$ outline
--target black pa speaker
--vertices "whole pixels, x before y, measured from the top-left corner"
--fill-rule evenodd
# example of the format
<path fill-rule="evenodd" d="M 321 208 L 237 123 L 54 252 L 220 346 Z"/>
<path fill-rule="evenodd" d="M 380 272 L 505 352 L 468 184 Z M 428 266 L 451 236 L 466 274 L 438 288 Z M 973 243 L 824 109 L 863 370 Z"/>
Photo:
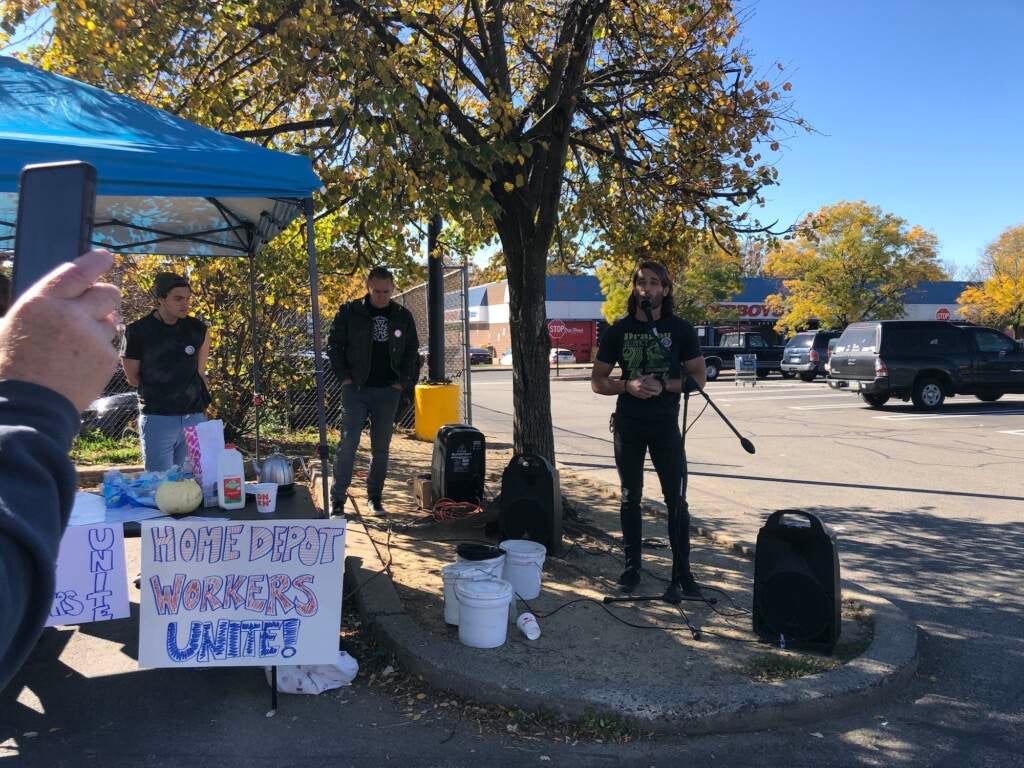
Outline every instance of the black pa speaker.
<path fill-rule="evenodd" d="M 451 500 L 481 504 L 483 500 L 486 460 L 484 435 L 474 427 L 460 424 L 447 424 L 438 429 L 433 448 L 431 479 L 436 499 L 446 498 Z"/>
<path fill-rule="evenodd" d="M 499 529 L 502 539 L 526 539 L 544 544 L 549 554 L 556 554 L 561 550 L 562 536 L 562 504 L 557 472 L 544 457 L 533 454 L 516 454 L 503 472 L 499 511 Z"/>
<path fill-rule="evenodd" d="M 817 516 L 801 510 L 780 510 L 772 514 L 758 533 L 756 544 L 753 604 L 753 631 L 762 638 L 774 644 L 822 649 L 830 653 L 839 638 L 841 629 L 841 601 L 840 568 L 835 537 L 823 525 Z"/>

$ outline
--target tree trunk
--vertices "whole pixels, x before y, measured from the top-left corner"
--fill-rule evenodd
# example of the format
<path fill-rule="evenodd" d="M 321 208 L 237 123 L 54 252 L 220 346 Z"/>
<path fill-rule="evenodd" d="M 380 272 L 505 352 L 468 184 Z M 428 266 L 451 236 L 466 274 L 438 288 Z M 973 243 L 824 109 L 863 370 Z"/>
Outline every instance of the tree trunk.
<path fill-rule="evenodd" d="M 549 362 L 550 341 L 547 329 L 545 284 L 547 244 L 538 243 L 532 239 L 531 215 L 525 210 L 506 210 L 497 225 L 505 256 L 509 288 L 510 324 L 513 358 L 514 449 L 518 453 L 535 453 L 554 463 L 554 449 L 550 397 Z"/>

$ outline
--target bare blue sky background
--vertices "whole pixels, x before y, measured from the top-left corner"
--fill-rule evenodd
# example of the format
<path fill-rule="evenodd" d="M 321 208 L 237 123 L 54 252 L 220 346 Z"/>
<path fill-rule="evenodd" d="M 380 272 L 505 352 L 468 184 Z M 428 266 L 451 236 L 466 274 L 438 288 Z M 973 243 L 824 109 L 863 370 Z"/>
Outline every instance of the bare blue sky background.
<path fill-rule="evenodd" d="M 1024 44 L 1024 0 L 980 0 L 967 4 L 945 0 L 860 0 L 851 3 L 814 0 L 763 0 L 740 5 L 745 21 L 742 32 L 756 67 L 766 69 L 776 61 L 785 65 L 795 109 L 821 133 L 796 135 L 786 141 L 779 166 L 780 186 L 767 191 L 768 205 L 759 215 L 786 224 L 826 203 L 863 199 L 938 234 L 942 260 L 972 267 L 986 245 L 1008 226 L 1024 223 L 1024 147 L 1024 76 L 1021 61 Z"/>

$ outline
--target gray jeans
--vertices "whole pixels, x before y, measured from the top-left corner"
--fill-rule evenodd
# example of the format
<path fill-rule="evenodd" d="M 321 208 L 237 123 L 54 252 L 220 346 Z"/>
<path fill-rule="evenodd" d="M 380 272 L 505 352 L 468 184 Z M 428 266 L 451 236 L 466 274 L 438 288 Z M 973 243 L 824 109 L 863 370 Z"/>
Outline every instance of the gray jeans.
<path fill-rule="evenodd" d="M 355 455 L 359 445 L 362 431 L 368 416 L 370 421 L 371 458 L 367 481 L 367 494 L 370 499 L 381 497 L 387 472 L 391 439 L 401 391 L 394 387 L 358 387 L 350 383 L 342 386 L 342 433 L 334 465 L 334 481 L 332 497 L 335 501 L 343 502 L 352 478 Z"/>
<path fill-rule="evenodd" d="M 146 471 L 167 471 L 173 466 L 182 466 L 186 458 L 186 444 L 182 429 L 207 421 L 204 412 L 178 416 L 140 414 L 139 419 L 140 438 Z"/>

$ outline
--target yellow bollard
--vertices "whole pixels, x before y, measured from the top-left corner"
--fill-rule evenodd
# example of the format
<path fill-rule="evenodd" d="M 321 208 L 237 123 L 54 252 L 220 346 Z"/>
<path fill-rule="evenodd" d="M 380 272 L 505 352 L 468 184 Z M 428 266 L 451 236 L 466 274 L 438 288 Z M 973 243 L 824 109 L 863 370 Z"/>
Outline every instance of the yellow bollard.
<path fill-rule="evenodd" d="M 458 384 L 417 384 L 415 390 L 415 430 L 417 438 L 427 441 L 434 441 L 439 428 L 447 424 L 460 423 L 460 410 L 459 406 L 460 388 Z"/>

